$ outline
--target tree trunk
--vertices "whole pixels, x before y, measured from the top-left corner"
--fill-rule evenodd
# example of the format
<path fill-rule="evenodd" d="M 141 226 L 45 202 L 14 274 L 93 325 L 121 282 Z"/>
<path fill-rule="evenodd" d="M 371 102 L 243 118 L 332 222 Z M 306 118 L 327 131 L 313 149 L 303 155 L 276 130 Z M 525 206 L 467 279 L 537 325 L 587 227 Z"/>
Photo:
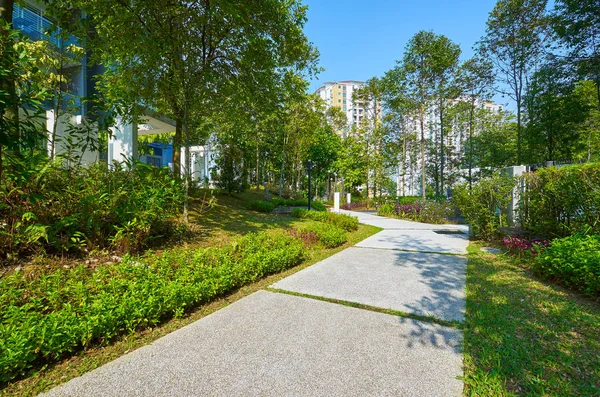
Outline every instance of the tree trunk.
<path fill-rule="evenodd" d="M 257 139 L 256 154 L 256 190 L 260 190 L 261 181 L 260 174 L 260 161 L 259 144 Z"/>
<path fill-rule="evenodd" d="M 6 107 L 2 106 L 0 109 L 0 119 L 5 119 L 1 122 L 6 126 L 8 131 L 5 135 L 8 152 L 13 152 L 13 155 L 20 156 L 20 143 L 19 102 L 16 93 L 16 84 L 14 79 L 10 77 L 0 80 L 0 89 L 7 93 L 6 101 L 9 105 Z M 1 48 L 0 53 L 4 58 L 12 49 L 9 42 L 10 29 L 12 29 L 12 18 L 14 7 L 14 0 L 0 0 L 0 21 L 7 22 L 8 29 L 0 28 L 0 35 L 3 35 L 2 41 L 8 46 L 5 48 Z M 2 65 L 11 71 L 13 65 Z"/>
<path fill-rule="evenodd" d="M 181 118 L 178 117 L 176 120 L 176 128 L 175 135 L 173 138 L 173 148 L 172 157 L 173 167 L 173 171 L 175 178 L 181 178 L 181 148 L 183 128 L 183 124 Z"/>
<path fill-rule="evenodd" d="M 474 111 L 475 107 L 474 98 L 472 100 L 470 108 L 469 131 L 469 157 L 468 155 L 469 161 L 469 190 L 472 190 L 472 179 L 473 157 L 473 145 L 474 123 Z"/>
<path fill-rule="evenodd" d="M 426 197 L 425 173 L 426 172 L 425 167 L 425 149 L 424 126 L 424 113 L 423 104 L 421 104 L 419 108 L 420 118 L 421 140 L 421 174 L 422 172 L 421 178 L 422 198 L 425 199 Z"/>
<path fill-rule="evenodd" d="M 440 162 L 440 193 L 445 196 L 444 187 L 444 167 L 445 163 L 444 142 L 444 103 L 443 98 L 440 102 L 440 157 L 441 155 Z"/>

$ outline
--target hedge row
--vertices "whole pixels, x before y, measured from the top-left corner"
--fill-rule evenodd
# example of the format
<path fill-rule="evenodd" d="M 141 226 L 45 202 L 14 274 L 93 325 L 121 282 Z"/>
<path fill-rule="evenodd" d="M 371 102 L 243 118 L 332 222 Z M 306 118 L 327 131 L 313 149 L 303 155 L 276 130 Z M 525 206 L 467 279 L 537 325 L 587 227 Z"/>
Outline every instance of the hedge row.
<path fill-rule="evenodd" d="M 299 207 L 308 207 L 308 200 L 291 200 L 279 198 L 272 198 L 271 201 L 258 200 L 254 200 L 249 203 L 250 209 L 261 212 L 267 213 L 271 213 L 275 208 L 280 206 Z M 311 209 L 318 211 L 326 211 L 326 207 L 320 202 L 316 201 L 311 201 Z"/>
<path fill-rule="evenodd" d="M 305 219 L 309 219 L 313 220 L 327 223 L 332 224 L 343 229 L 347 231 L 352 231 L 357 230 L 358 226 L 358 218 L 343 214 L 338 214 L 331 212 L 319 212 L 309 211 L 302 209 L 294 209 L 291 214 L 294 217 Z"/>
<path fill-rule="evenodd" d="M 313 233 L 319 242 L 326 248 L 334 248 L 344 244 L 347 240 L 347 235 L 345 230 L 332 224 L 322 223 L 314 223 L 310 224 L 304 225 L 297 230 L 301 233 Z"/>
<path fill-rule="evenodd" d="M 553 167 L 541 169 L 534 173 L 524 174 L 523 179 L 525 188 L 521 198 L 520 217 L 522 226 L 540 237 L 550 238 L 567 236 L 592 226 L 594 233 L 600 233 L 600 162 L 592 164 L 576 165 L 559 168 Z"/>
<path fill-rule="evenodd" d="M 23 375 L 30 369 L 43 363 L 59 359 L 86 346 L 106 342 L 121 334 L 157 324 L 173 316 L 180 316 L 189 309 L 267 275 L 295 266 L 303 260 L 303 244 L 301 240 L 288 235 L 264 233 L 246 235 L 231 246 L 219 249 L 175 250 L 138 261 L 126 257 L 121 263 L 92 270 L 83 266 L 73 269 L 63 269 L 31 279 L 22 272 L 15 272 L 0 279 L 0 384 Z"/>

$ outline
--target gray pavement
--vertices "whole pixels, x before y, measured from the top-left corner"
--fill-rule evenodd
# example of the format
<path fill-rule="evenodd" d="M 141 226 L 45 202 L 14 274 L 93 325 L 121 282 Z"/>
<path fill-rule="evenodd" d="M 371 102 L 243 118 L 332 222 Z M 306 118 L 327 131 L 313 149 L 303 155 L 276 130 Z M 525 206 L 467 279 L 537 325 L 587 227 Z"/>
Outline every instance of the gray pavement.
<path fill-rule="evenodd" d="M 421 315 L 430 316 L 449 321 L 454 320 L 463 321 L 465 309 L 465 281 L 466 259 L 457 256 L 403 252 L 397 251 L 354 247 L 345 250 L 276 283 L 272 287 L 289 291 L 358 303 L 366 305 Z"/>
<path fill-rule="evenodd" d="M 459 230 L 468 233 L 468 225 L 447 224 L 437 225 L 390 218 L 378 216 L 373 214 L 359 211 L 352 211 L 340 210 L 339 213 L 346 214 L 357 217 L 360 223 L 376 226 L 385 229 L 417 230 Z"/>
<path fill-rule="evenodd" d="M 460 396 L 463 382 L 456 379 L 462 363 L 460 349 L 462 335 L 458 330 L 434 324 L 289 295 L 260 291 L 165 337 L 50 391 L 47 396 L 293 396 Z"/>
<path fill-rule="evenodd" d="M 461 396 L 463 383 L 456 378 L 462 374 L 462 332 L 455 328 L 282 293 L 260 291 L 173 333 L 48 392 L 47 396 L 372 396 Z M 341 211 L 358 217 L 360 222 L 387 229 L 358 244 L 275 284 L 279 289 L 348 301 L 415 314 L 432 316 L 444 320 L 464 320 L 466 258 L 449 254 L 464 254 L 468 243 L 468 234 L 439 234 L 434 231 L 444 230 L 468 232 L 468 227 L 457 225 L 432 225 L 380 217 L 370 214 Z"/>
<path fill-rule="evenodd" d="M 408 230 L 386 229 L 362 241 L 356 245 L 357 247 L 400 250 L 435 253 L 458 254 L 466 254 L 469 241 L 469 236 L 466 234 L 441 234 L 431 230 Z"/>

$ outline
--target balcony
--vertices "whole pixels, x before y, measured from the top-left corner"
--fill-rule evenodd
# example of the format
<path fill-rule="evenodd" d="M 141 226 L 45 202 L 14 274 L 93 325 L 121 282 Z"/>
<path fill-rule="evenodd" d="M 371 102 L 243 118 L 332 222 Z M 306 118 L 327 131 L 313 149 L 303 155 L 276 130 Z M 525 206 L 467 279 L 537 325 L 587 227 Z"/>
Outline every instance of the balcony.
<path fill-rule="evenodd" d="M 64 48 L 72 44 L 78 45 L 78 41 L 73 35 L 65 39 L 61 37 L 59 29 L 51 34 L 48 33 L 52 26 L 52 21 L 45 17 L 40 9 L 27 4 L 23 6 L 15 5 L 13 15 L 13 27 L 21 31 L 30 38 L 35 41 L 40 40 L 46 40 L 59 48 Z"/>

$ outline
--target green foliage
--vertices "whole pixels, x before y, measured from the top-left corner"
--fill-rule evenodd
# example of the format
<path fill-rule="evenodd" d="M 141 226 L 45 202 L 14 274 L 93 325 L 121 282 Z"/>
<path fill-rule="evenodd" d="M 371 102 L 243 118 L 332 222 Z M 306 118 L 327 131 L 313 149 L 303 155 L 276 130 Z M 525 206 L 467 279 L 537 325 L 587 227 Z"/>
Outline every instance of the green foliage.
<path fill-rule="evenodd" d="M 386 217 L 396 216 L 396 208 L 395 204 L 389 203 L 382 203 L 384 204 L 379 204 L 377 208 L 378 210 L 378 215 Z"/>
<path fill-rule="evenodd" d="M 526 187 L 521 195 L 521 201 L 519 214 L 522 227 L 539 236 L 549 238 L 566 236 L 588 228 L 595 233 L 600 233 L 600 163 L 589 163 L 591 164 L 567 166 L 559 168 L 551 167 L 541 169 L 534 173 L 529 173 L 523 176 L 523 180 Z"/>
<path fill-rule="evenodd" d="M 283 206 L 294 207 L 307 207 L 309 202 L 305 199 L 289 199 L 277 198 L 275 197 L 269 202 L 261 200 L 254 200 L 249 203 L 250 209 L 261 212 L 269 213 L 273 211 L 277 207 Z M 326 211 L 326 207 L 322 203 L 315 201 L 311 201 L 311 209 L 318 211 Z"/>
<path fill-rule="evenodd" d="M 255 211 L 266 213 L 271 213 L 275 209 L 275 205 L 273 202 L 269 202 L 260 200 L 254 200 L 249 203 L 249 208 Z"/>
<path fill-rule="evenodd" d="M 344 244 L 347 240 L 347 235 L 345 230 L 331 223 L 310 223 L 299 229 L 302 233 L 314 233 L 320 243 L 326 248 L 334 248 Z"/>
<path fill-rule="evenodd" d="M 496 175 L 492 177 L 482 179 L 469 190 L 468 185 L 460 185 L 455 188 L 452 201 L 459 211 L 466 219 L 470 226 L 471 232 L 475 237 L 487 240 L 493 239 L 497 234 L 500 227 L 507 225 L 506 220 L 506 215 L 501 211 L 506 208 L 510 199 L 512 190 L 516 186 L 514 179 Z"/>
<path fill-rule="evenodd" d="M 229 194 L 242 192 L 247 188 L 246 179 L 243 166 L 243 153 L 233 145 L 223 145 L 216 160 L 216 167 L 212 169 L 213 174 L 212 177 L 218 187 Z"/>
<path fill-rule="evenodd" d="M 29 253 L 41 250 L 59 252 L 111 246 L 122 252 L 141 249 L 149 244 L 153 239 L 170 234 L 172 218 L 177 214 L 182 198 L 182 185 L 172 177 L 168 169 L 152 167 L 144 164 L 132 164 L 132 168 L 120 168 L 110 171 L 102 164 L 66 169 L 55 163 L 41 162 L 28 164 L 25 171 L 0 181 L 0 257 L 12 256 L 19 253 Z"/>
<path fill-rule="evenodd" d="M 301 240 L 281 234 L 260 233 L 247 235 L 228 247 L 194 250 L 178 249 L 140 259 L 126 258 L 120 264 L 99 267 L 94 270 L 81 266 L 74 269 L 61 269 L 36 277 L 17 271 L 0 279 L 0 384 L 23 375 L 31 368 L 59 359 L 84 347 L 106 343 L 119 335 L 157 324 L 173 316 L 180 316 L 195 306 L 209 301 L 238 287 L 267 275 L 298 265 L 303 259 L 303 245 Z M 332 244 L 337 235 L 329 230 L 324 235 L 324 243 Z"/>
<path fill-rule="evenodd" d="M 338 214 L 331 212 L 321 212 L 309 211 L 299 208 L 295 208 L 292 212 L 291 216 L 303 219 L 309 219 L 321 222 L 329 223 L 341 228 L 347 231 L 352 231 L 357 230 L 358 226 L 358 219 L 354 217 L 348 215 L 342 214 Z"/>
<path fill-rule="evenodd" d="M 552 240 L 550 247 L 541 250 L 533 262 L 533 270 L 537 273 L 543 276 L 560 282 L 571 288 L 580 290 L 592 295 L 600 295 L 600 235 L 590 235 L 577 234 L 564 238 Z"/>

